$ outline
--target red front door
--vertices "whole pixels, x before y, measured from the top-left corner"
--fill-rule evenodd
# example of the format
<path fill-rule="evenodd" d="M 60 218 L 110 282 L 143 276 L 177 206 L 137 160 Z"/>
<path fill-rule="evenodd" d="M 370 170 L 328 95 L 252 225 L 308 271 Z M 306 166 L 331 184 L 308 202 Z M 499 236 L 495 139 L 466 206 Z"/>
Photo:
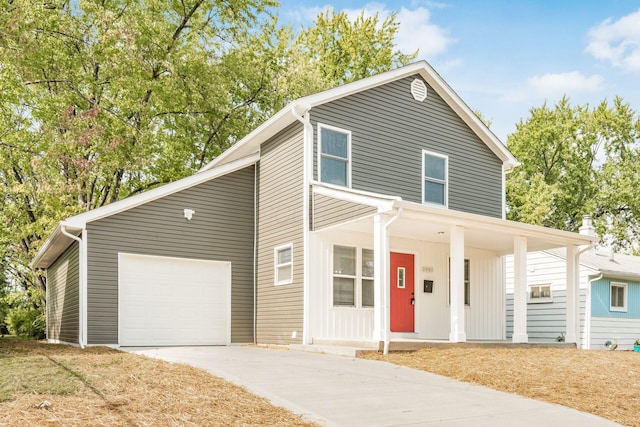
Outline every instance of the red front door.
<path fill-rule="evenodd" d="M 390 268 L 391 272 L 390 283 L 391 288 L 390 297 L 390 328 L 392 332 L 414 332 L 414 255 L 409 254 L 395 253 L 390 253 Z"/>

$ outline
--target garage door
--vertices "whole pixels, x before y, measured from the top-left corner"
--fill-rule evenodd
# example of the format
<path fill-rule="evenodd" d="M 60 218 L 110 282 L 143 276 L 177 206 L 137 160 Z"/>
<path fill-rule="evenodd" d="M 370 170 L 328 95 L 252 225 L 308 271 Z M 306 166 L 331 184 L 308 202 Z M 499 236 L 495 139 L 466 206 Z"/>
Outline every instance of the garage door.
<path fill-rule="evenodd" d="M 124 346 L 210 345 L 224 345 L 230 342 L 230 305 L 231 262 L 210 261 L 120 253 L 118 262 L 119 268 L 119 345 Z"/>

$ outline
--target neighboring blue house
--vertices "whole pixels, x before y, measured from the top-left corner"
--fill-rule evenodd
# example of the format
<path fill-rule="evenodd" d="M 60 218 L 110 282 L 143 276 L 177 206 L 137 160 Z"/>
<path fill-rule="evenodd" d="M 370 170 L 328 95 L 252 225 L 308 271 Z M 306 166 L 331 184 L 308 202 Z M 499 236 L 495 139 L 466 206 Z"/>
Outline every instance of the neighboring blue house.
<path fill-rule="evenodd" d="M 640 257 L 592 249 L 580 254 L 579 285 L 579 301 L 580 307 L 577 314 L 580 327 L 579 346 L 585 349 L 606 349 L 605 343 L 609 341 L 618 345 L 617 349 L 632 349 L 634 341 L 640 338 Z M 553 341 L 566 333 L 566 303 L 567 297 L 566 282 L 565 251 L 560 248 L 528 254 L 528 299 L 527 321 L 529 338 L 536 341 Z M 511 271 L 512 259 L 507 258 L 507 336 L 510 336 L 512 321 L 512 276 Z M 594 235 L 594 230 L 588 217 L 580 232 Z"/>

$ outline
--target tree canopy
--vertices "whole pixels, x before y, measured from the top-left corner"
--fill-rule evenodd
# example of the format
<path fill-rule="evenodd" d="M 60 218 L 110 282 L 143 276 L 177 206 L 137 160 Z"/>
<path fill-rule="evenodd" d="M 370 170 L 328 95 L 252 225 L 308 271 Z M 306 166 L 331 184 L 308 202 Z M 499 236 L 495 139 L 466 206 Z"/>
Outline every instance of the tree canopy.
<path fill-rule="evenodd" d="M 314 24 L 296 30 L 279 24 L 275 0 L 54 0 L 47 2 L 8 0 L 0 11 L 0 222 L 8 225 L 0 230 L 0 267 L 10 286 L 45 288 L 44 280 L 30 271 L 27 264 L 60 219 L 92 209 L 194 173 L 293 99 L 408 63 L 416 54 L 403 54 L 394 47 L 398 25 L 395 15 L 385 20 L 363 14 L 353 20 L 330 9 L 320 14 Z"/>
<path fill-rule="evenodd" d="M 606 100 L 592 108 L 588 105 L 573 106 L 565 96 L 554 107 L 544 106 L 537 108 L 532 108 L 528 119 L 519 123 L 515 132 L 508 137 L 507 146 L 522 164 L 507 176 L 507 215 L 508 219 L 577 232 L 584 215 L 590 214 L 603 243 L 627 252 L 637 252 L 640 233 L 640 225 L 637 220 L 640 214 L 640 194 L 635 190 L 640 177 L 640 120 L 630 106 L 617 96 L 610 104 Z"/>

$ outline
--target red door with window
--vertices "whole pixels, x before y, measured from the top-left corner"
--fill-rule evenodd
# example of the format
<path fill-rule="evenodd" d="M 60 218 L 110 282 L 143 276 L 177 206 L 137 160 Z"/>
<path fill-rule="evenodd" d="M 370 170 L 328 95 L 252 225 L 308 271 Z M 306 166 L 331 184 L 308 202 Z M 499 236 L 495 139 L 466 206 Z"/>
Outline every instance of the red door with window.
<path fill-rule="evenodd" d="M 414 304 L 415 300 L 414 289 L 414 255 L 410 254 L 394 253 L 390 253 L 390 284 L 391 288 L 390 297 L 390 328 L 392 332 L 414 332 Z"/>

